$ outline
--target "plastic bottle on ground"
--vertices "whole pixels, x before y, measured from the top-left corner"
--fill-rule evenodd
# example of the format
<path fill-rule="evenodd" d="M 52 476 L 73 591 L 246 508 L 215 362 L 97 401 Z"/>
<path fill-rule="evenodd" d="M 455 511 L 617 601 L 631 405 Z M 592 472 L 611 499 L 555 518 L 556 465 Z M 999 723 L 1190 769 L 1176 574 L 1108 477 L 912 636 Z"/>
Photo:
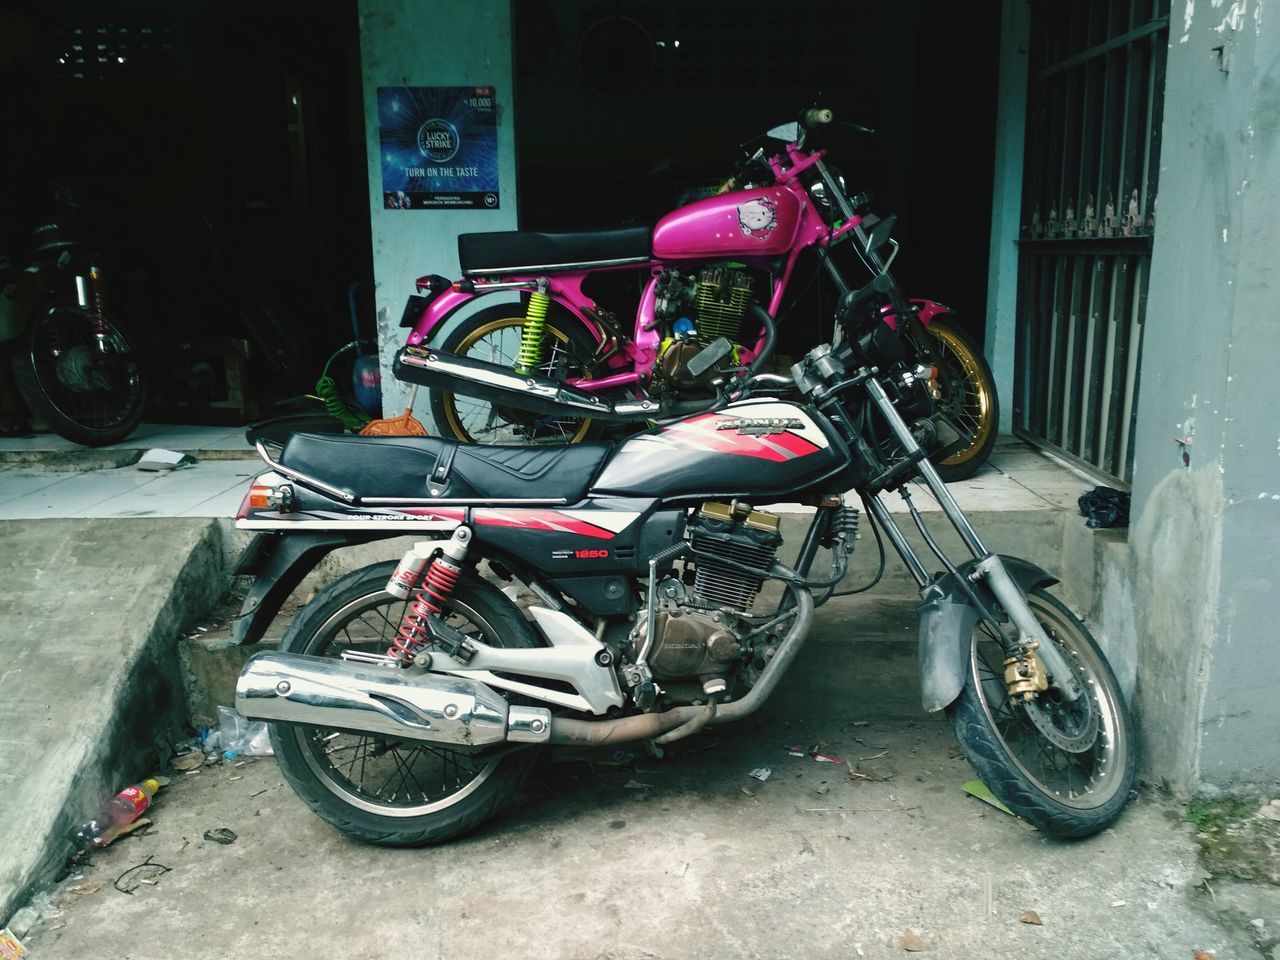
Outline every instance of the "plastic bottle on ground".
<path fill-rule="evenodd" d="M 147 778 L 139 784 L 128 787 L 121 791 L 111 800 L 103 814 L 85 824 L 75 833 L 74 838 L 81 847 L 87 849 L 97 849 L 107 846 L 130 824 L 137 820 L 149 807 L 152 798 L 161 785 L 160 781 L 154 778 Z"/>

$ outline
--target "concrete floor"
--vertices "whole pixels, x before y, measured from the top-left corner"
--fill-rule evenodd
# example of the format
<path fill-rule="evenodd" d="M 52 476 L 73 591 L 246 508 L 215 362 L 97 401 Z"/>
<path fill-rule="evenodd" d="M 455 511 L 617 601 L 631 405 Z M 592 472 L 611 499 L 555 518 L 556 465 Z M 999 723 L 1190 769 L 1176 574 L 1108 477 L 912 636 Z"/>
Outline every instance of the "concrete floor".
<path fill-rule="evenodd" d="M 1191 829 L 1179 809 L 1146 792 L 1136 797 L 1115 827 L 1085 842 L 1057 843 L 960 790 L 972 775 L 943 720 L 917 707 L 909 607 L 882 603 L 863 607 L 872 637 L 851 638 L 845 622 L 823 621 L 774 699 L 754 719 L 701 734 L 657 761 L 630 747 L 619 766 L 612 752 L 563 751 L 545 757 L 519 799 L 501 819 L 467 838 L 433 849 L 387 850 L 352 842 L 312 815 L 293 795 L 270 757 L 238 767 L 225 762 L 176 779 L 156 798 L 151 829 L 100 852 L 53 897 L 61 912 L 28 939 L 33 956 L 44 960 L 342 956 L 359 960 L 499 957 L 646 960 L 653 958 L 902 957 L 904 932 L 918 937 L 929 956 L 1098 960 L 1110 958 L 1190 958 L 1197 948 L 1219 959 L 1258 957 L 1249 916 L 1220 911 L 1202 883 Z M 147 859 L 171 869 L 127 895 L 112 882 Z M 844 765 L 789 756 L 788 746 L 819 743 Z M 239 837 L 229 847 L 202 839 L 215 827 L 228 827 Z M 883 782 L 854 781 L 847 775 L 852 762 L 888 778 Z M 861 679 L 833 695 L 830 674 Z M 774 771 L 763 784 L 747 775 L 761 765 Z M 1039 927 L 1018 921 L 1026 909 L 1040 915 Z"/>

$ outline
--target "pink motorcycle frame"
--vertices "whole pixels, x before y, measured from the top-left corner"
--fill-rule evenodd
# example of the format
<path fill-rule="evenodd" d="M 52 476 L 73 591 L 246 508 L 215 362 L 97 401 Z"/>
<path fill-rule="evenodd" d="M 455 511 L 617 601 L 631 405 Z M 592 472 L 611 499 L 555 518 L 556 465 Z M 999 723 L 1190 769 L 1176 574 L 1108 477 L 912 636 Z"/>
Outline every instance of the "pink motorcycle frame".
<path fill-rule="evenodd" d="M 632 338 L 621 341 L 605 360 L 609 373 L 595 379 L 566 381 L 581 391 L 598 392 L 627 387 L 646 379 L 657 361 L 661 338 L 655 319 L 656 288 L 663 271 L 679 264 L 729 259 L 764 269 L 772 275 L 772 289 L 766 312 L 776 318 L 799 255 L 810 246 L 830 246 L 858 228 L 862 221 L 857 214 L 834 226 L 827 223 L 799 176 L 820 163 L 826 151 L 806 153 L 793 143 L 786 148 L 789 165 L 779 156 L 768 160 L 776 181 L 773 185 L 709 197 L 680 208 L 662 218 L 653 230 L 652 256 L 647 264 L 600 265 L 504 276 L 499 280 L 469 279 L 469 283 L 456 282 L 431 300 L 407 337 L 406 345 L 423 345 L 457 311 L 487 294 L 532 288 L 545 278 L 549 297 L 575 317 L 600 345 L 609 335 L 592 316 L 597 306 L 582 290 L 586 278 L 598 272 L 647 269 L 651 274 L 639 301 Z M 760 200 L 762 196 L 783 214 L 760 251 L 745 252 L 737 222 L 726 224 L 725 232 L 710 236 L 707 222 L 743 203 Z M 931 300 L 912 300 L 923 325 L 948 308 Z M 755 343 L 741 350 L 741 363 L 745 366 L 765 348 L 763 329 Z M 776 274 L 769 267 L 780 253 L 787 257 Z M 428 289 L 431 277 L 422 277 L 415 283 L 420 293 Z"/>

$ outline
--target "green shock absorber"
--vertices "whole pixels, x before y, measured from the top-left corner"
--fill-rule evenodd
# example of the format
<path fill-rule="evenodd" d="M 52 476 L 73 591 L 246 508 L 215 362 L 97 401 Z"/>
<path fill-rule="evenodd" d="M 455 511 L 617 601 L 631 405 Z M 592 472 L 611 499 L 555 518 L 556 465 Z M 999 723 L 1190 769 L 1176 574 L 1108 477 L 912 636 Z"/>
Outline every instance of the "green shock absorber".
<path fill-rule="evenodd" d="M 547 280 L 538 280 L 537 288 L 529 296 L 524 325 L 522 329 L 520 346 L 514 370 L 521 375 L 532 375 L 542 362 L 542 345 L 546 318 L 551 299 L 547 293 Z"/>

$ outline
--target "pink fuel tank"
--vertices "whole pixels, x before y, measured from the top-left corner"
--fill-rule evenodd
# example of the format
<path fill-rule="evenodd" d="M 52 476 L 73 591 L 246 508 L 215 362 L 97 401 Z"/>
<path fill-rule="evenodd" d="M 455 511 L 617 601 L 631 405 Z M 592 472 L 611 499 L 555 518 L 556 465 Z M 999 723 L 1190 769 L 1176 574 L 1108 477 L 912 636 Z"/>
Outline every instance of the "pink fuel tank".
<path fill-rule="evenodd" d="M 804 209 L 804 202 L 787 188 L 775 185 L 709 197 L 685 206 L 663 217 L 653 231 L 653 254 L 659 260 L 775 256 L 790 250 L 794 242 Z"/>

